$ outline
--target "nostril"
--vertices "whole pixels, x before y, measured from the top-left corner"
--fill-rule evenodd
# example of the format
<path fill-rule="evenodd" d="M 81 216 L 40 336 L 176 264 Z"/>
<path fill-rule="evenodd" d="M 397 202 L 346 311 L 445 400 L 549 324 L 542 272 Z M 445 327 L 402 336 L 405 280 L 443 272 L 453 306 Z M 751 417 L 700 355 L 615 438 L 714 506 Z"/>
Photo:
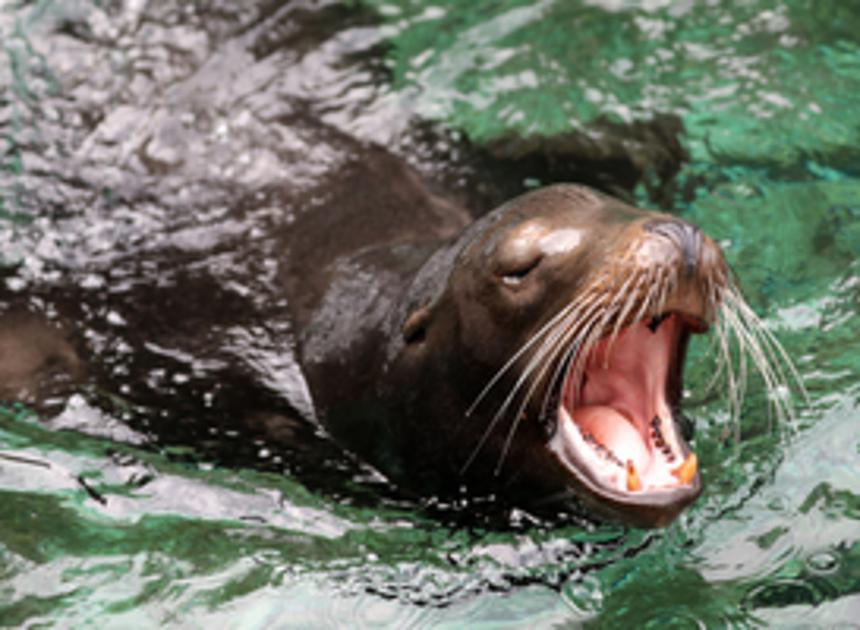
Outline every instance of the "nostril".
<path fill-rule="evenodd" d="M 668 239 L 676 245 L 682 253 L 684 259 L 685 271 L 689 276 L 696 270 L 702 247 L 702 232 L 698 227 L 683 221 L 672 219 L 659 219 L 647 223 L 644 227 L 647 231 L 661 236 Z"/>

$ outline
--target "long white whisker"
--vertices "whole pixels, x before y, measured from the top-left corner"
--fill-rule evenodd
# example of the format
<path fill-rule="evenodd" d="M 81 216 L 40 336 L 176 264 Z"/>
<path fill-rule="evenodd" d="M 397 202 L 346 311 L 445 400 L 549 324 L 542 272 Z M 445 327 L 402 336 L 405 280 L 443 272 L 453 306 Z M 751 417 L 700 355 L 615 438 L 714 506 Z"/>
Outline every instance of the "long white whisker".
<path fill-rule="evenodd" d="M 513 366 L 516 361 L 536 343 L 540 340 L 543 335 L 548 331 L 560 320 L 564 318 L 565 314 L 581 300 L 581 298 L 567 305 L 562 309 L 545 324 L 527 341 L 520 347 L 495 374 L 481 391 L 466 412 L 466 416 L 472 415 L 475 409 L 509 369 Z"/>
<path fill-rule="evenodd" d="M 562 371 L 571 369 L 571 362 L 573 358 L 579 351 L 582 345 L 583 339 L 593 324 L 597 314 L 589 313 L 585 322 L 575 327 L 571 327 L 559 345 L 559 348 L 564 350 L 561 355 L 555 362 L 555 368 L 552 376 L 548 383 L 551 385 L 558 382 L 562 375 Z M 547 414 L 549 403 L 552 396 L 552 391 L 548 388 L 544 395 L 544 399 L 541 406 L 541 415 Z"/>
<path fill-rule="evenodd" d="M 742 350 L 749 354 L 765 382 L 766 389 L 770 392 L 778 392 L 778 387 L 782 382 L 781 378 L 773 369 L 770 361 L 753 333 L 748 329 L 747 324 L 737 313 L 734 309 L 734 304 L 729 308 L 725 309 L 725 313 L 741 345 Z M 786 416 L 790 416 L 790 411 L 782 399 L 770 400 L 781 422 Z"/>
<path fill-rule="evenodd" d="M 711 340 L 711 350 L 710 354 L 716 354 L 717 358 L 717 364 L 715 372 L 705 387 L 705 396 L 707 396 L 714 388 L 718 382 L 723 370 L 726 369 L 726 357 L 721 351 L 718 335 L 714 335 Z M 716 322 L 715 327 L 720 325 L 720 310 L 722 306 L 717 290 L 711 278 L 707 279 L 707 293 L 710 312 L 714 313 Z"/>
<path fill-rule="evenodd" d="M 725 318 L 724 316 L 716 321 L 715 329 L 724 363 L 726 367 L 726 371 L 729 399 L 729 411 L 730 419 L 734 427 L 734 436 L 737 443 L 740 437 L 739 421 L 740 417 L 740 402 L 738 398 L 738 388 L 735 379 L 733 368 L 732 358 L 726 328 Z M 727 309 L 724 304 L 721 315 L 725 313 Z"/>
<path fill-rule="evenodd" d="M 764 344 L 773 357 L 773 361 L 777 366 L 784 365 L 787 369 L 792 379 L 800 391 L 807 405 L 811 404 L 809 396 L 802 379 L 792 360 L 781 344 L 764 323 L 740 295 L 735 287 L 730 287 L 727 298 L 734 303 L 738 312 L 750 323 L 750 328 L 759 332 L 763 335 Z M 787 379 L 783 378 L 783 383 L 787 382 Z M 776 359 L 781 359 L 781 363 Z"/>
<path fill-rule="evenodd" d="M 738 306 L 735 295 L 727 300 L 732 306 L 727 312 L 731 312 L 735 319 L 733 323 L 740 342 L 746 347 L 765 383 L 767 391 L 773 393 L 769 398 L 770 405 L 776 412 L 780 422 L 786 418 L 793 419 L 793 409 L 781 396 L 785 387 L 785 374 L 778 362 L 778 354 L 769 344 L 770 340 L 760 336 L 761 332 L 757 320 L 747 320 L 735 310 Z M 763 343 L 759 343 L 760 338 Z"/>
<path fill-rule="evenodd" d="M 602 335 L 608 322 L 615 313 L 612 309 L 606 309 L 599 322 L 588 329 L 588 334 L 583 342 L 577 359 L 574 366 L 572 379 L 574 383 L 580 383 L 584 372 L 589 355 L 593 347 Z M 574 391 L 574 403 L 578 402 L 579 391 Z"/>
<path fill-rule="evenodd" d="M 623 308 L 616 319 L 613 329 L 610 335 L 604 359 L 607 364 L 617 337 L 627 316 L 635 305 L 641 287 L 648 284 L 652 277 L 652 273 L 650 269 L 645 276 L 638 276 L 638 280 L 632 290 L 627 293 L 627 298 Z M 631 274 L 630 279 L 623 286 L 621 291 L 626 293 L 626 288 L 629 283 L 636 275 Z M 646 302 L 650 299 L 646 296 Z M 651 292 L 649 289 L 649 297 Z"/>
<path fill-rule="evenodd" d="M 510 406 L 522 386 L 528 379 L 538 364 L 542 362 L 546 354 L 556 345 L 555 341 L 560 333 L 565 328 L 561 327 L 556 331 L 550 332 L 548 336 L 543 342 L 538 350 L 528 363 L 503 402 L 497 410 L 478 443 L 461 469 L 460 474 L 464 473 L 471 466 L 478 454 L 483 448 L 496 426 Z M 550 326 L 544 325 L 533 338 L 545 336 L 547 332 L 551 330 L 552 325 L 557 325 L 561 322 L 573 321 L 578 315 L 578 310 L 588 304 L 589 295 L 584 294 L 579 298 L 565 307 L 549 321 Z M 507 365 L 499 372 L 481 394 L 480 399 L 473 403 L 473 409 L 502 375 L 511 365 Z M 599 304 L 595 302 L 589 306 L 589 312 Z M 523 349 L 517 353 L 516 359 L 522 356 Z M 532 340 L 527 343 L 533 345 Z M 514 362 L 509 360 L 509 364 Z"/>
<path fill-rule="evenodd" d="M 542 359 L 542 366 L 523 397 L 512 422 L 512 425 L 506 437 L 494 474 L 498 475 L 509 449 L 526 407 L 537 388 L 544 379 L 551 366 L 556 365 L 556 369 L 564 363 L 556 363 L 555 358 L 562 348 L 566 348 L 565 355 L 575 351 L 578 338 L 582 335 L 576 335 L 575 342 L 568 344 L 569 334 L 590 327 L 596 317 L 595 308 L 601 305 L 599 301 L 595 301 L 590 308 L 583 316 L 587 321 L 579 326 L 571 326 L 562 337 L 562 342 L 556 344 L 549 357 Z M 511 393 L 497 412 L 496 417 L 500 418 L 512 401 L 515 391 Z M 565 322 L 569 321 L 571 325 L 579 315 L 574 312 Z M 497 421 L 495 417 L 493 424 Z"/>

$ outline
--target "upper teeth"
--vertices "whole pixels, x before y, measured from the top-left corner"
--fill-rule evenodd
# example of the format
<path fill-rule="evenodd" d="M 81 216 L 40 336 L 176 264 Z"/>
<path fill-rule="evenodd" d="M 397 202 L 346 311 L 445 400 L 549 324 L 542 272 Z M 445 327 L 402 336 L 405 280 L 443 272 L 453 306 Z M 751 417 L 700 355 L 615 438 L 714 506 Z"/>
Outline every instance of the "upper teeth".
<path fill-rule="evenodd" d="M 668 458 L 670 462 L 675 460 L 675 456 L 670 445 L 664 438 L 661 428 L 661 419 L 656 415 L 651 422 L 651 433 L 654 441 L 654 445 L 661 450 L 664 455 Z"/>

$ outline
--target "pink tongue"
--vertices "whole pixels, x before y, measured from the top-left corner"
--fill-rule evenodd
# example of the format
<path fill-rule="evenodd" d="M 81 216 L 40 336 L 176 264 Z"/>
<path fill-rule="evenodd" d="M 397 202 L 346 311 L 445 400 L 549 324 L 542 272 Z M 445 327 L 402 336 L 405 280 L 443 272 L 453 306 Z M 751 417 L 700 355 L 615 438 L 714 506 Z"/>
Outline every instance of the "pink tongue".
<path fill-rule="evenodd" d="M 631 459 L 641 475 L 650 459 L 647 448 L 640 434 L 627 419 L 611 407 L 593 405 L 575 409 L 575 421 L 586 435 L 591 434 L 598 442 L 606 447 L 616 455 L 625 464 Z"/>

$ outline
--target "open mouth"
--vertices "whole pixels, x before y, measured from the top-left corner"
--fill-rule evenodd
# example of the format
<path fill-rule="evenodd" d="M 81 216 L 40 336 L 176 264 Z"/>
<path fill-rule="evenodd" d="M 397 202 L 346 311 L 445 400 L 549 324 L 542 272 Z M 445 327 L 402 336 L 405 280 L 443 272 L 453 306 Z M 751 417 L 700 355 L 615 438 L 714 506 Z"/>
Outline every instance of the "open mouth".
<path fill-rule="evenodd" d="M 557 429 L 550 444 L 568 470 L 601 505 L 630 518 L 631 511 L 640 517 L 632 519 L 650 525 L 666 523 L 697 497 L 701 490 L 696 457 L 682 436 L 675 418 L 681 395 L 681 373 L 689 334 L 706 329 L 700 321 L 678 313 L 668 313 L 623 327 L 614 338 L 608 336 L 597 342 L 579 362 L 580 369 L 569 369 L 562 383 L 557 412 Z"/>

